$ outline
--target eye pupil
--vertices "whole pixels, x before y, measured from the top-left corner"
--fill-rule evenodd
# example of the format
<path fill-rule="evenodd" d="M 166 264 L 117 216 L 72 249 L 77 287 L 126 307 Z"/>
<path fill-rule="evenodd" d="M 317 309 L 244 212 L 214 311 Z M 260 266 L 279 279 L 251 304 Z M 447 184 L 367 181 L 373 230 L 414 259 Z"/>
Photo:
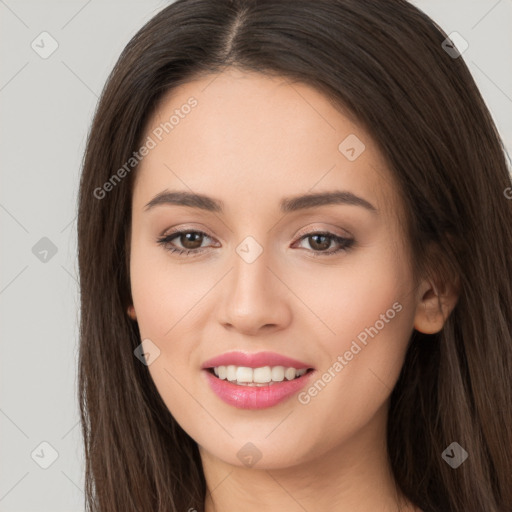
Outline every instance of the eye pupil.
<path fill-rule="evenodd" d="M 314 243 L 311 243 L 311 247 L 314 249 L 323 250 L 328 249 L 330 245 L 330 239 L 328 236 L 321 234 L 317 234 L 310 236 L 311 241 L 312 239 Z M 317 242 L 318 238 L 323 239 L 324 239 L 323 243 L 321 242 Z"/>
<path fill-rule="evenodd" d="M 180 240 L 183 246 L 187 249 L 194 249 L 198 248 L 202 245 L 203 237 L 202 233 L 194 232 L 188 232 L 181 235 Z"/>

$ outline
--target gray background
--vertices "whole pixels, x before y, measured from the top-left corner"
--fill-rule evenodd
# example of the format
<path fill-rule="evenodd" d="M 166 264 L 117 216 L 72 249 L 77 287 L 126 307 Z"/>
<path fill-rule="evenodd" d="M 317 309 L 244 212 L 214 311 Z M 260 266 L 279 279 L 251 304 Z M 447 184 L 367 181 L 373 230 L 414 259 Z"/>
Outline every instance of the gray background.
<path fill-rule="evenodd" d="M 0 391 L 0 511 L 83 511 L 83 456 L 76 398 L 76 371 L 79 319 L 76 250 L 76 197 L 85 142 L 97 100 L 107 76 L 125 45 L 141 26 L 168 3 L 163 1 L 30 1 L 0 0 L 0 130 L 1 152 L 0 225 L 2 240 L 0 247 L 1 272 L 0 277 L 1 344 Z M 448 34 L 457 30 L 470 45 L 463 55 L 485 99 L 510 153 L 512 146 L 512 0 L 487 0 L 412 1 L 433 18 Z M 51 49 L 49 36 L 41 42 L 40 33 L 47 31 L 59 46 L 46 60 L 32 48 L 32 41 L 39 52 Z"/>

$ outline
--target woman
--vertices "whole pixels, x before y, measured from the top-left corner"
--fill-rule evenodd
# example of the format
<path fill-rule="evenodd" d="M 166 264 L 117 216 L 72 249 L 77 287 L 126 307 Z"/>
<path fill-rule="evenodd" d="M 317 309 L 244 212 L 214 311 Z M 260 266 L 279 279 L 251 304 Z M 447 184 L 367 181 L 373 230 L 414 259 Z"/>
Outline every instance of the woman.
<path fill-rule="evenodd" d="M 104 88 L 89 137 L 80 187 L 78 233 L 81 303 L 79 389 L 86 460 L 86 502 L 92 511 L 368 510 L 505 512 L 512 509 L 512 261 L 512 219 L 511 184 L 500 136 L 464 62 L 439 26 L 404 0 L 268 0 L 176 1 L 152 18 L 127 45 Z"/>

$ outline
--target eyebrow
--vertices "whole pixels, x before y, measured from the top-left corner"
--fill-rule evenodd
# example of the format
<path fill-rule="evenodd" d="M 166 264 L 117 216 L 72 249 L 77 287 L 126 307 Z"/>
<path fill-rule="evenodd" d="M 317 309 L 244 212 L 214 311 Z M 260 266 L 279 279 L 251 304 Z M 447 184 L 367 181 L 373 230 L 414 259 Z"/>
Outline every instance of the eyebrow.
<path fill-rule="evenodd" d="M 368 201 L 348 191 L 334 191 L 318 193 L 312 193 L 298 196 L 283 198 L 280 203 L 280 208 L 282 212 L 287 213 L 320 206 L 340 204 L 356 206 L 362 207 L 375 214 L 377 213 L 377 209 Z M 159 205 L 178 205 L 190 207 L 218 213 L 223 213 L 224 209 L 224 205 L 223 201 L 201 194 L 194 193 L 186 191 L 174 191 L 164 190 L 158 194 L 150 201 L 145 206 L 145 212 Z"/>

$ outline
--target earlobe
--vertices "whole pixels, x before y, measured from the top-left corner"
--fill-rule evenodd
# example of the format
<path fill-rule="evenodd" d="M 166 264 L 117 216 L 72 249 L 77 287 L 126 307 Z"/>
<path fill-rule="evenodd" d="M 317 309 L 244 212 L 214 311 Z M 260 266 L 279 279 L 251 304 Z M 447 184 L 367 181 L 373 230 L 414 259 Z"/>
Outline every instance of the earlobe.
<path fill-rule="evenodd" d="M 128 316 L 133 320 L 136 320 L 137 317 L 136 316 L 135 310 L 133 305 L 130 305 L 127 309 Z"/>
<path fill-rule="evenodd" d="M 443 327 L 448 317 L 457 303 L 458 297 L 458 288 L 454 285 L 446 285 L 443 291 L 439 292 L 433 283 L 425 281 L 421 289 L 419 303 L 418 303 L 414 320 L 414 328 L 418 331 L 427 334 L 434 334 L 439 332 Z"/>

